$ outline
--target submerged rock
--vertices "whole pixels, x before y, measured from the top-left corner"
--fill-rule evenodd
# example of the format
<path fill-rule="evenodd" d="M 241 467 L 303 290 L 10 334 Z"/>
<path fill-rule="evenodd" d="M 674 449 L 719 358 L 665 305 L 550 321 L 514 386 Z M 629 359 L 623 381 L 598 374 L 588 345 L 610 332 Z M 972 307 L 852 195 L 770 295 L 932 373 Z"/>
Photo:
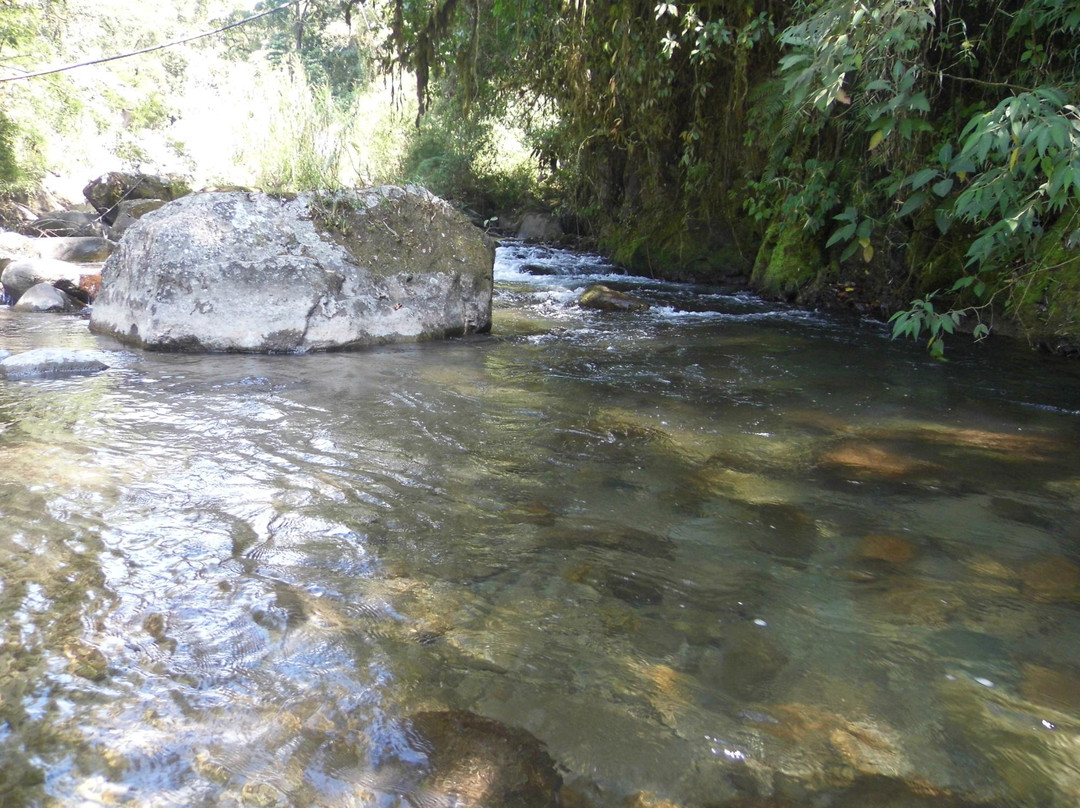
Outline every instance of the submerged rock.
<path fill-rule="evenodd" d="M 43 376 L 84 374 L 98 372 L 109 367 L 103 360 L 106 355 L 100 351 L 51 348 L 42 348 L 19 353 L 0 360 L 0 376 L 13 379 Z"/>
<path fill-rule="evenodd" d="M 1042 808 L 1072 808 L 1080 803 L 1080 721 L 1073 715 L 1014 696 L 995 683 L 958 675 L 946 678 L 939 686 L 939 695 L 948 720 L 947 726 L 952 737 L 947 739 L 957 755 L 967 755 L 987 761 L 997 773 L 999 781 L 988 785 L 994 789 L 995 804 L 1035 806 Z"/>
<path fill-rule="evenodd" d="M 1021 572 L 1024 593 L 1036 601 L 1048 603 L 1080 603 L 1080 566 L 1063 557 L 1057 557 L 1031 563 L 1025 566 Z"/>
<path fill-rule="evenodd" d="M 774 786 L 786 782 L 799 784 L 797 790 L 807 793 L 847 788 L 866 777 L 888 779 L 899 792 L 901 784 L 917 775 L 916 769 L 903 747 L 897 731 L 870 717 L 853 720 L 812 705 L 791 703 L 770 706 L 767 713 L 750 718 L 754 725 L 765 735 L 774 737 L 778 742 L 767 757 L 768 765 L 763 770 Z"/>
<path fill-rule="evenodd" d="M 824 453 L 821 459 L 822 464 L 827 467 L 832 467 L 860 478 L 877 478 L 887 480 L 899 480 L 920 479 L 939 475 L 945 472 L 944 468 L 934 463 L 924 461 L 895 452 L 885 446 L 859 441 L 847 441 L 833 447 Z"/>
<path fill-rule="evenodd" d="M 419 795 L 419 805 L 453 805 L 462 808 L 557 808 L 562 781 L 542 743 L 525 729 L 509 726 L 463 710 L 420 712 L 411 717 L 412 735 L 415 744 L 428 758 L 429 772 L 421 787 L 425 793 Z"/>
<path fill-rule="evenodd" d="M 484 332 L 490 329 L 494 255 L 492 241 L 443 201 L 422 190 L 386 186 L 331 198 L 310 194 L 284 198 L 258 193 L 204 193 L 183 198 L 146 215 L 128 230 L 120 247 L 105 266 L 90 330 L 113 335 L 125 342 L 154 349 L 204 351 L 293 352 L 350 348 Z"/>
<path fill-rule="evenodd" d="M 1061 711 L 1080 716 L 1080 674 L 1062 670 L 1058 670 L 1031 663 L 1023 663 L 1022 668 L 1022 678 L 1019 686 L 1021 695 L 1029 702 L 1046 705 Z"/>
<path fill-rule="evenodd" d="M 63 648 L 63 652 L 68 661 L 68 669 L 72 674 L 95 681 L 100 681 L 106 677 L 108 666 L 108 661 L 101 651 L 81 639 L 72 637 L 65 641 Z"/>
<path fill-rule="evenodd" d="M 903 564 L 913 559 L 917 553 L 917 549 L 913 543 L 897 536 L 872 534 L 861 538 L 856 548 L 856 556 L 860 559 L 882 561 L 892 564 Z"/>
<path fill-rule="evenodd" d="M 699 662 L 700 677 L 721 692 L 728 693 L 744 701 L 758 701 L 774 694 L 776 680 L 789 662 L 789 654 L 770 638 L 767 630 L 754 624 L 740 624 L 734 628 L 718 648 L 708 648 Z"/>
<path fill-rule="evenodd" d="M 573 549 L 582 546 L 600 548 L 654 558 L 673 559 L 675 555 L 675 543 L 667 536 L 621 525 L 616 522 L 577 522 L 570 520 L 556 521 L 555 515 L 547 516 L 553 512 L 537 509 L 514 514 L 516 519 L 554 527 L 541 533 L 541 540 L 547 546 L 563 549 Z"/>

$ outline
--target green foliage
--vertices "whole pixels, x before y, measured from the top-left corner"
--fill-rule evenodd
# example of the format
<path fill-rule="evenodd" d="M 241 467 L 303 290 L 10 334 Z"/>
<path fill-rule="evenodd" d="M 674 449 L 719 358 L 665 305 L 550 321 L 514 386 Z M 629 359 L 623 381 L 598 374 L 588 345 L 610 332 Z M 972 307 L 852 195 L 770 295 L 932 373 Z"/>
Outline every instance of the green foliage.
<path fill-rule="evenodd" d="M 487 217 L 517 209 L 538 195 L 535 165 L 523 154 L 516 158 L 498 143 L 508 134 L 500 123 L 490 118 L 441 114 L 438 103 L 432 114 L 425 117 L 409 139 L 400 170 L 404 180 L 423 185 L 437 195 L 454 200 Z"/>
<path fill-rule="evenodd" d="M 292 63 L 283 75 L 288 78 L 279 85 L 279 95 L 271 100 L 277 105 L 267 123 L 268 128 L 261 143 L 255 147 L 258 161 L 257 185 L 272 194 L 316 190 L 329 191 L 342 188 L 340 166 L 344 145 L 340 136 L 344 122 L 328 85 L 311 86 L 300 65 Z"/>
<path fill-rule="evenodd" d="M 372 77 L 370 44 L 363 41 L 364 26 L 354 25 L 353 15 L 362 18 L 368 13 L 359 0 L 301 0 L 283 10 L 263 17 L 253 23 L 232 29 L 227 33 L 233 58 L 249 59 L 258 53 L 264 53 L 271 64 L 280 67 L 299 64 L 313 87 L 328 86 L 336 99 L 345 99 L 363 90 Z M 260 0 L 253 9 L 234 12 L 229 19 L 233 21 L 282 6 L 281 0 Z"/>
<path fill-rule="evenodd" d="M 975 298 L 981 310 L 1012 298 L 994 293 L 1002 283 L 1017 285 L 1024 271 L 1037 271 L 1038 245 L 1046 229 L 1072 201 L 1080 200 L 1080 117 L 1070 100 L 1075 96 L 1080 15 L 1075 4 L 1052 0 L 987 4 L 900 0 L 878 3 L 825 0 L 779 35 L 789 50 L 779 60 L 782 89 L 769 99 L 785 120 L 794 115 L 803 123 L 779 129 L 765 176 L 799 152 L 824 149 L 843 150 L 846 175 L 834 178 L 842 186 L 843 209 L 831 215 L 837 225 L 828 241 L 842 263 L 860 252 L 865 262 L 873 260 L 875 243 L 904 244 L 916 223 L 930 219 L 941 238 L 970 238 L 964 262 L 952 268 L 953 288 L 937 297 L 928 289 L 894 320 L 895 336 L 931 333 L 930 349 L 937 354 L 955 319 L 973 308 L 949 309 L 949 301 Z M 755 198 L 756 209 L 769 207 Z"/>
<path fill-rule="evenodd" d="M 14 126 L 4 113 L 0 110 L 0 194 L 9 191 L 18 181 L 20 173 L 14 145 L 15 138 Z"/>
<path fill-rule="evenodd" d="M 932 357 L 940 360 L 944 360 L 945 336 L 954 334 L 964 316 L 977 311 L 974 307 L 962 310 L 951 308 L 945 311 L 936 310 L 934 302 L 937 293 L 933 292 L 923 297 L 911 301 L 911 309 L 897 312 L 889 319 L 893 326 L 892 335 L 894 339 L 905 335 L 917 341 L 924 331 L 928 337 L 927 347 Z M 980 322 L 974 328 L 972 333 L 975 340 L 985 338 L 989 331 L 988 326 Z"/>

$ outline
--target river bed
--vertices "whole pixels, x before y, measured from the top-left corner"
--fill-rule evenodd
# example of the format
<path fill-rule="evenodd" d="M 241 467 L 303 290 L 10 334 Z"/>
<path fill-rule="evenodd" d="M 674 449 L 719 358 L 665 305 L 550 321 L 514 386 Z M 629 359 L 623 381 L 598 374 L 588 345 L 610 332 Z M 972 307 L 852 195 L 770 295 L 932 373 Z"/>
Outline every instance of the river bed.
<path fill-rule="evenodd" d="M 940 364 L 917 345 L 891 341 L 883 324 L 768 304 L 748 295 L 627 277 L 597 257 L 511 243 L 499 249 L 493 334 L 471 339 L 306 357 L 140 353 L 88 332 L 84 318 L 0 312 L 0 349 L 95 348 L 108 352 L 111 368 L 96 375 L 0 382 L 0 805 L 13 806 L 507 806 L 454 792 L 439 773 L 440 753 L 417 740 L 412 721 L 435 714 L 480 716 L 498 746 L 500 727 L 522 728 L 544 745 L 561 781 L 560 804 L 579 807 L 866 806 L 1073 808 L 1080 796 L 1080 365 L 995 339 L 978 346 L 956 336 Z M 649 312 L 609 314 L 579 309 L 576 295 L 598 279 L 652 302 Z"/>

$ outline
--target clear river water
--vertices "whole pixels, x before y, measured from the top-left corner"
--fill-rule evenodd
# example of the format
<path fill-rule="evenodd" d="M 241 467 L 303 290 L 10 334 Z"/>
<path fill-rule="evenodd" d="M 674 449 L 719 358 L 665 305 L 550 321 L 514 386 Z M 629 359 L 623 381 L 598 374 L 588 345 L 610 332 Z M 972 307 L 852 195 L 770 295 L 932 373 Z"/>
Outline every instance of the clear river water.
<path fill-rule="evenodd" d="M 362 806 L 432 808 L 546 804 L 585 808 L 1077 806 L 1080 790 L 1080 366 L 996 338 L 977 346 L 957 336 L 940 364 L 916 344 L 892 341 L 884 324 L 812 313 L 714 289 L 623 277 L 599 258 L 510 243 L 499 248 L 493 334 L 481 338 L 309 356 L 192 355 L 136 352 L 88 332 L 85 318 L 0 312 L 0 348 L 68 347 L 106 350 L 111 368 L 95 375 L 0 381 L 0 806 Z M 562 791 L 530 803 L 494 782 L 521 775 L 518 753 L 555 770 Z M 602 313 L 578 308 L 577 294 L 598 279 L 652 302 L 645 313 Z M 468 740 L 465 751 L 439 751 L 455 740 L 419 741 L 413 724 L 436 714 L 457 716 L 449 735 Z"/>

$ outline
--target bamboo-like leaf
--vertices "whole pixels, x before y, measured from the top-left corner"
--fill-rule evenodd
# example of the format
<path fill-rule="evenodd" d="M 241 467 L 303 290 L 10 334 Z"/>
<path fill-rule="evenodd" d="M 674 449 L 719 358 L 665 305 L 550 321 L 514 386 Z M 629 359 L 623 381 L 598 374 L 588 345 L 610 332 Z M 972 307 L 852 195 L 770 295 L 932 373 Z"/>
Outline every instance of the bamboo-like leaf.
<path fill-rule="evenodd" d="M 918 190 L 934 179 L 939 176 L 939 172 L 935 169 L 931 168 L 926 168 L 918 171 L 909 177 L 907 181 L 913 190 Z"/>
<path fill-rule="evenodd" d="M 908 215 L 922 207 L 926 200 L 926 194 L 921 192 L 913 194 L 907 199 L 897 214 L 901 218 Z"/>

